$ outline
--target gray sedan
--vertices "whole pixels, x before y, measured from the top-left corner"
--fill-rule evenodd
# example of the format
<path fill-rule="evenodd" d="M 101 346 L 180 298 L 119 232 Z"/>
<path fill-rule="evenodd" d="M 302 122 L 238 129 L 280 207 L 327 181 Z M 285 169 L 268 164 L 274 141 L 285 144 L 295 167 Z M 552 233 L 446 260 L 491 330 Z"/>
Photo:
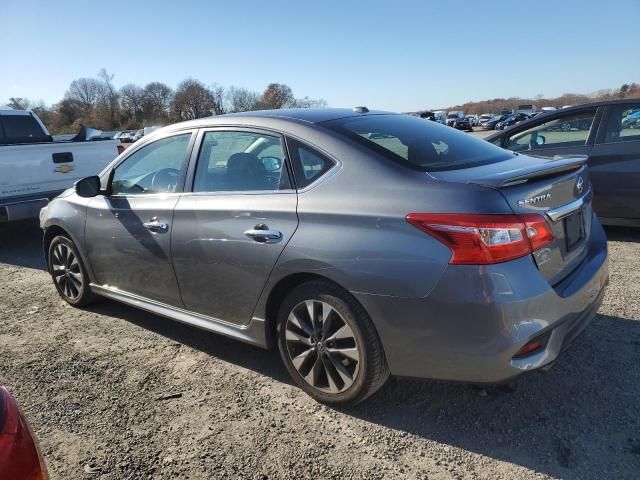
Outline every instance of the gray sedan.
<path fill-rule="evenodd" d="M 377 391 L 391 375 L 485 383 L 505 382 L 533 369 L 548 368 L 597 313 L 608 279 L 606 238 L 591 206 L 592 192 L 584 156 L 544 161 L 516 154 L 439 124 L 404 115 L 358 109 L 284 110 L 219 116 L 169 126 L 144 137 L 116 159 L 100 176 L 83 179 L 44 208 L 40 217 L 48 267 L 60 296 L 73 306 L 85 306 L 99 295 L 265 348 L 277 347 L 293 380 L 315 399 L 332 404 L 357 403 Z"/>

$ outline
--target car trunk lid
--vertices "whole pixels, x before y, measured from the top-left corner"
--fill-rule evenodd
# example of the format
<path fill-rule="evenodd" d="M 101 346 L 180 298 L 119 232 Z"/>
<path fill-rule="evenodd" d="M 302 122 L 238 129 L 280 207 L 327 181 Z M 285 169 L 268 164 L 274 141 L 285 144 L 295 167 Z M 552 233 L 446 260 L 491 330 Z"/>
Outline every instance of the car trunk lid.
<path fill-rule="evenodd" d="M 544 158 L 522 155 L 518 155 L 508 160 L 478 167 L 429 173 L 438 180 L 481 185 L 498 190 L 504 197 L 515 214 L 535 213 L 544 216 L 556 237 L 552 243 L 534 252 L 533 257 L 541 273 L 552 284 L 557 283 L 577 267 L 586 254 L 586 244 L 590 233 L 592 213 L 590 184 L 586 163 L 587 157 L 583 156 Z"/>

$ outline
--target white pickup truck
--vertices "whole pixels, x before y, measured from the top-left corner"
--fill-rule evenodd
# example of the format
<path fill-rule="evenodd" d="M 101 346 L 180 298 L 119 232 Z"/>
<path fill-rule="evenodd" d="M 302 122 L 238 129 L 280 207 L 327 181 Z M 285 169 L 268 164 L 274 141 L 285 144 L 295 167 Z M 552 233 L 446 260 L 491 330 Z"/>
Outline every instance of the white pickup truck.
<path fill-rule="evenodd" d="M 88 139 L 90 131 L 83 127 L 78 135 L 70 140 L 64 141 L 54 141 L 37 115 L 30 111 L 0 109 L 0 223 L 9 221 L 38 217 L 39 210 L 53 198 L 72 185 L 76 180 L 99 173 L 111 161 L 124 149 L 118 140 Z"/>

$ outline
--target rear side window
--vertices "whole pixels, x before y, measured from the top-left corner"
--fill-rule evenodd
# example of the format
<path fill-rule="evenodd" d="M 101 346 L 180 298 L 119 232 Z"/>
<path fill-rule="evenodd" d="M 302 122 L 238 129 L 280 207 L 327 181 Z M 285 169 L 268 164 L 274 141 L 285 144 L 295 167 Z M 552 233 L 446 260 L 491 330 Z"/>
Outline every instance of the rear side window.
<path fill-rule="evenodd" d="M 440 171 L 467 168 L 499 162 L 511 158 L 513 154 L 482 140 L 439 124 L 407 115 L 368 115 L 366 116 L 350 117 L 322 123 L 327 127 L 390 159 L 413 169 L 424 171 Z"/>
<path fill-rule="evenodd" d="M 40 125 L 31 115 L 5 115 L 0 118 L 4 131 L 3 143 L 24 143 L 47 142 L 51 140 L 49 136 L 45 134 Z"/>
<path fill-rule="evenodd" d="M 575 147 L 585 145 L 588 139 L 591 127 L 596 113 L 596 109 L 589 109 L 589 110 L 572 113 L 555 117 L 528 129 L 508 137 L 506 148 L 514 151 L 535 150 L 540 150 L 550 148 Z"/>
<path fill-rule="evenodd" d="M 619 106 L 611 107 L 607 123 L 605 138 L 606 143 L 614 142 L 635 141 L 640 140 L 640 105 L 623 105 Z"/>
<path fill-rule="evenodd" d="M 319 178 L 334 166 L 335 162 L 311 147 L 291 138 L 287 138 L 287 144 L 292 157 L 292 161 L 297 188 L 304 188 Z"/>

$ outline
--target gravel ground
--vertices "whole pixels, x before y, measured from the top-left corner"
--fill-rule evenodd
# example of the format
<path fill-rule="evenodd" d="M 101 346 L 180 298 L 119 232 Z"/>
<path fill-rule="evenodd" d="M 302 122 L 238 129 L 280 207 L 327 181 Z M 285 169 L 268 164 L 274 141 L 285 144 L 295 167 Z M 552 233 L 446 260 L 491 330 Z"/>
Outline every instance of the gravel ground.
<path fill-rule="evenodd" d="M 71 308 L 59 299 L 42 264 L 38 226 L 24 223 L 0 226 L 0 380 L 18 399 L 39 437 L 53 479 L 295 478 L 568 479 L 639 478 L 640 466 L 640 230 L 610 229 L 611 283 L 599 316 L 551 371 L 521 378 L 514 393 L 491 391 L 485 397 L 468 386 L 426 381 L 391 380 L 379 393 L 354 409 L 337 410 L 320 405 L 292 386 L 276 353 L 263 351 L 107 301 L 84 311 Z"/>

